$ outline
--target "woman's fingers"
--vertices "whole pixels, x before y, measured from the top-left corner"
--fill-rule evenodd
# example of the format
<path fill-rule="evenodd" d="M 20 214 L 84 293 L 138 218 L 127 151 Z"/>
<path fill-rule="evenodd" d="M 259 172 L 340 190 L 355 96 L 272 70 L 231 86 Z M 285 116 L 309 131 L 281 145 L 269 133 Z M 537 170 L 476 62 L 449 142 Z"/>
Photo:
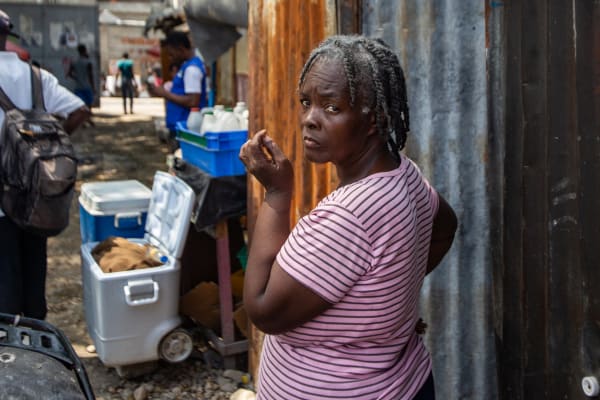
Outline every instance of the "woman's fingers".
<path fill-rule="evenodd" d="M 263 139 L 263 143 L 268 152 L 270 156 L 272 161 L 276 164 L 280 164 L 288 160 L 287 158 L 279 146 L 267 135 Z"/>
<path fill-rule="evenodd" d="M 264 144 L 264 138 L 266 135 L 266 130 L 263 129 L 257 133 L 244 144 L 240 150 L 240 158 L 248 167 L 250 163 L 260 163 L 266 161 L 271 162 L 272 156 L 269 151 L 265 151 Z"/>
<path fill-rule="evenodd" d="M 239 157 L 245 165 L 248 173 L 253 175 L 268 190 L 288 190 L 293 181 L 293 174 L 292 165 L 278 145 L 268 135 L 265 130 L 260 130 L 241 147 Z"/>

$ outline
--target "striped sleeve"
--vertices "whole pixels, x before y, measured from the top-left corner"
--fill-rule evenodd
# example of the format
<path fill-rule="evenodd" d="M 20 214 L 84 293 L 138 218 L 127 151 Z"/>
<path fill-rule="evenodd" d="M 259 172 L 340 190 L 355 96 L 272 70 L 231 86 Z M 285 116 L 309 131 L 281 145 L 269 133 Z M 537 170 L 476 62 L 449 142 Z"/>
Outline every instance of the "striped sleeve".
<path fill-rule="evenodd" d="M 422 171 L 415 162 L 407 158 L 406 160 L 410 165 L 412 169 L 416 171 L 421 178 L 423 183 L 427 187 L 429 204 L 431 210 L 432 221 L 437 214 L 439 206 L 439 194 L 431 184 L 428 179 L 422 176 Z"/>
<path fill-rule="evenodd" d="M 439 195 L 436 190 L 432 188 L 432 194 L 430 200 L 431 201 L 432 215 L 433 216 L 432 221 L 435 219 L 439 209 Z"/>
<path fill-rule="evenodd" d="M 330 303 L 337 303 L 370 268 L 372 248 L 363 225 L 353 214 L 337 202 L 329 202 L 318 206 L 309 214 L 301 219 L 295 227 L 277 256 L 277 260 L 283 269 L 295 279 Z"/>

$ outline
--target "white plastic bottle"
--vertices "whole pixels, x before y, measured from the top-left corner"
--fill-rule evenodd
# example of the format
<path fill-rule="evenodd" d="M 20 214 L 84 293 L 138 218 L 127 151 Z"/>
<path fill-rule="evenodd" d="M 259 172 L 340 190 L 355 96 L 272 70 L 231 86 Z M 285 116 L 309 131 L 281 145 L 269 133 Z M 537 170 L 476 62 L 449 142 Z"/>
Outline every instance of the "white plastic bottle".
<path fill-rule="evenodd" d="M 187 129 L 190 131 L 198 133 L 200 132 L 202 123 L 203 121 L 203 117 L 200 111 L 200 108 L 195 107 L 191 108 L 190 113 L 187 120 Z"/>
<path fill-rule="evenodd" d="M 219 105 L 214 105 L 213 110 L 214 115 L 218 118 L 220 114 L 224 112 L 225 111 L 225 107 L 224 105 L 218 104 Z"/>
<path fill-rule="evenodd" d="M 232 131 L 237 131 L 241 129 L 239 121 L 237 117 L 231 108 L 225 110 L 216 116 L 217 118 L 217 126 L 215 131 L 219 132 Z"/>
<path fill-rule="evenodd" d="M 248 128 L 248 109 L 246 103 L 242 101 L 238 101 L 236 105 L 233 110 L 234 113 L 238 119 L 241 131 L 242 130 L 247 130 Z"/>
<path fill-rule="evenodd" d="M 212 111 L 208 111 L 204 113 L 202 124 L 200 130 L 200 136 L 204 136 L 206 132 L 214 132 L 217 125 L 217 121 L 216 117 Z"/>

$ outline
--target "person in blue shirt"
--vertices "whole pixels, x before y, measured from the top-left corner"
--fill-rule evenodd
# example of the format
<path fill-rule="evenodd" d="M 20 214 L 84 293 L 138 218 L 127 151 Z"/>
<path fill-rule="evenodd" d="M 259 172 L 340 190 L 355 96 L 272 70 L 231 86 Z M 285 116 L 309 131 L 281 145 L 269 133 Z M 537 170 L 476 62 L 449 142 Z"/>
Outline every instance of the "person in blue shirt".
<path fill-rule="evenodd" d="M 128 97 L 130 106 L 129 109 L 131 114 L 133 114 L 133 102 L 134 90 L 136 86 L 133 70 L 133 61 L 129 57 L 128 52 L 124 53 L 122 57 L 117 63 L 117 68 L 118 70 L 116 76 L 117 81 L 121 76 L 121 90 L 123 101 L 124 114 L 127 114 L 127 109 L 126 105 Z"/>
<path fill-rule="evenodd" d="M 179 121 L 187 120 L 191 108 L 196 107 L 202 108 L 208 105 L 206 86 L 206 70 L 203 62 L 195 53 L 187 33 L 178 31 L 168 33 L 163 43 L 172 63 L 180 65 L 179 69 L 173 79 L 170 91 L 160 86 L 149 86 L 150 95 L 166 98 L 166 125 L 170 133 L 170 145 L 172 151 L 179 147 L 175 139 L 176 133 L 175 125 Z"/>

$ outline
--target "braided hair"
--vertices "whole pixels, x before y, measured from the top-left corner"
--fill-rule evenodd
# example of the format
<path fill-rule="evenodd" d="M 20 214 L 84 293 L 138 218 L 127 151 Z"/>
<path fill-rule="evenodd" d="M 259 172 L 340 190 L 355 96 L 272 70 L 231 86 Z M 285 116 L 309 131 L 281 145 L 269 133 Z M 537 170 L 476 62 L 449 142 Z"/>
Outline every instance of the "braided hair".
<path fill-rule="evenodd" d="M 391 153 L 399 160 L 401 151 L 404 147 L 409 129 L 409 114 L 407 100 L 405 78 L 397 56 L 387 44 L 381 39 L 371 39 L 364 36 L 354 35 L 336 35 L 326 39 L 316 48 L 312 51 L 301 72 L 298 87 L 302 88 L 307 74 L 318 59 L 333 60 L 339 60 L 343 66 L 350 95 L 350 103 L 352 107 L 360 106 L 363 113 L 374 111 L 378 133 L 384 138 Z"/>

